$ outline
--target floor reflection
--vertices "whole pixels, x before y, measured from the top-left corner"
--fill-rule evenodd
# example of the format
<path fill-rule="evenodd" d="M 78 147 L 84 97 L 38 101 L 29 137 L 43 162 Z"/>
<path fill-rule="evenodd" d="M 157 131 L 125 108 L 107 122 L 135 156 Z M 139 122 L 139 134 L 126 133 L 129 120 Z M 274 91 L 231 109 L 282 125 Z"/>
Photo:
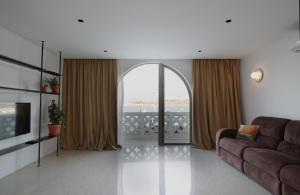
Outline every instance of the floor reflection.
<path fill-rule="evenodd" d="M 161 147 L 154 145 L 129 145 L 122 148 L 123 155 L 122 156 L 124 161 L 136 161 L 143 160 L 141 161 L 148 160 L 158 160 L 162 158 L 165 159 L 189 160 L 190 158 L 190 147 L 188 146 L 167 146 Z"/>
<path fill-rule="evenodd" d="M 120 171 L 121 179 L 119 187 L 121 188 L 119 191 L 121 195 L 191 195 L 191 177 L 190 154 L 190 146 L 167 146 L 161 147 L 154 145 L 130 145 L 123 147 L 122 151 Z"/>
<path fill-rule="evenodd" d="M 253 181 L 223 161 L 216 155 L 214 151 L 201 150 L 184 146 L 173 146 L 159 147 L 155 145 L 135 145 L 125 146 L 121 151 L 105 151 L 101 152 L 93 151 L 63 151 L 59 157 L 54 154 L 42 159 L 42 166 L 37 169 L 36 162 L 0 180 L 0 195 L 47 195 L 51 194 L 60 195 L 221 195 L 272 195 Z"/>

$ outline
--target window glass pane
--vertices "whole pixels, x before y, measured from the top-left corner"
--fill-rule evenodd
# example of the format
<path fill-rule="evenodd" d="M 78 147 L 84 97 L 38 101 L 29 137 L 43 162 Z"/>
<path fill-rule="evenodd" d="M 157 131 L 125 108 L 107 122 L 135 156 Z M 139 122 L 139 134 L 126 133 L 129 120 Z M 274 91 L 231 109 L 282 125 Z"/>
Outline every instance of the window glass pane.
<path fill-rule="evenodd" d="M 165 143 L 190 143 L 190 103 L 188 91 L 186 86 L 179 75 L 178 75 L 173 71 L 165 67 L 164 72 L 164 82 L 165 98 L 164 103 L 165 101 L 165 108 L 164 106 L 165 112 Z"/>

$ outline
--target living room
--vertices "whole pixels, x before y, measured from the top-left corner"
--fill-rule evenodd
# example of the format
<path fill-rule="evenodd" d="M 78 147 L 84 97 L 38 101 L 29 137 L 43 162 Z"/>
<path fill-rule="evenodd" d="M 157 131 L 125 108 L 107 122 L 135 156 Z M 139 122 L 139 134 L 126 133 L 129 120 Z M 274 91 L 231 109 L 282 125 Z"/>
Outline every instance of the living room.
<path fill-rule="evenodd" d="M 195 195 L 199 194 L 300 195 L 300 190 L 300 87 L 300 0 L 230 0 L 222 2 L 214 0 L 162 1 L 125 1 L 33 0 L 2 0 L 0 6 L 0 195 L 84 194 L 89 195 Z"/>

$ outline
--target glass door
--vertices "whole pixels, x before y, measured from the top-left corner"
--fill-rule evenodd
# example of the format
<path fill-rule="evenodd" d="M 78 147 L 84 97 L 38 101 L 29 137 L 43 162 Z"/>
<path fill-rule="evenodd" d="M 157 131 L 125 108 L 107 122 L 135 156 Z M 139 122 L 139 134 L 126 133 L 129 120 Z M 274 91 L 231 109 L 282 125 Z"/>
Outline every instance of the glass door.
<path fill-rule="evenodd" d="M 159 64 L 146 64 L 137 67 L 129 71 L 123 79 L 124 92 L 123 99 L 124 99 L 123 108 L 122 119 L 123 141 L 122 141 L 124 145 L 157 145 L 159 127 L 158 124 L 158 105 L 159 81 L 158 77 L 159 73 Z"/>
<path fill-rule="evenodd" d="M 129 71 L 123 78 L 123 97 L 122 120 L 122 143 L 125 145 L 155 145 L 178 144 L 190 144 L 190 94 L 186 83 L 182 76 L 172 69 L 162 64 L 144 64 Z"/>
<path fill-rule="evenodd" d="M 163 100 L 164 106 L 164 144 L 190 144 L 190 96 L 186 85 L 181 77 L 176 73 L 172 70 L 164 66 L 164 102 Z"/>

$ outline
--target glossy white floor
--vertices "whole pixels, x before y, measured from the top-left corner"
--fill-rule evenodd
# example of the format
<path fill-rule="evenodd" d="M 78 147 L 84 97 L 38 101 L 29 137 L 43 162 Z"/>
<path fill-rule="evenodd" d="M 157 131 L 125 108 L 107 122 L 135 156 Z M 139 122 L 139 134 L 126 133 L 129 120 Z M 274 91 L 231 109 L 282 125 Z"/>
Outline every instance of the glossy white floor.
<path fill-rule="evenodd" d="M 271 195 L 256 183 L 222 161 L 215 155 L 214 151 L 205 151 L 197 149 L 192 149 L 188 146 L 175 146 L 159 147 L 151 145 L 145 146 L 131 146 L 125 147 L 120 151 L 103 152 L 85 151 L 63 151 L 61 156 L 50 155 L 42 160 L 42 166 L 38 168 L 33 164 L 22 169 L 0 180 L 0 194 L 3 195 L 242 195 Z"/>

